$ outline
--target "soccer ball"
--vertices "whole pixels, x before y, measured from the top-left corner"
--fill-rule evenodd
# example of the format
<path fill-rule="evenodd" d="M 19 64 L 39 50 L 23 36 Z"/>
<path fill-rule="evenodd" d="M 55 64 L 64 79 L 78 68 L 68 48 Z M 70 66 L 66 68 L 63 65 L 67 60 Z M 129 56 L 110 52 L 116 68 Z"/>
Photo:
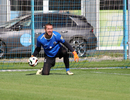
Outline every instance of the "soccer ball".
<path fill-rule="evenodd" d="M 37 65 L 38 63 L 38 58 L 36 57 L 30 57 L 28 61 L 28 64 L 33 67 Z"/>

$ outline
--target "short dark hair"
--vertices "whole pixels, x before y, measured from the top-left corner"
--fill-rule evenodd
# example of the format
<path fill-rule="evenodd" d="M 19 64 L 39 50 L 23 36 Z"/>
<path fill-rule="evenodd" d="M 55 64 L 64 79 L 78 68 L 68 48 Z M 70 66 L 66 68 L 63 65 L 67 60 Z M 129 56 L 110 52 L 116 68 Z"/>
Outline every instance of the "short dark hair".
<path fill-rule="evenodd" d="M 54 26 L 50 23 L 47 23 L 45 26 L 45 30 L 46 28 L 46 26 L 49 25 Z"/>

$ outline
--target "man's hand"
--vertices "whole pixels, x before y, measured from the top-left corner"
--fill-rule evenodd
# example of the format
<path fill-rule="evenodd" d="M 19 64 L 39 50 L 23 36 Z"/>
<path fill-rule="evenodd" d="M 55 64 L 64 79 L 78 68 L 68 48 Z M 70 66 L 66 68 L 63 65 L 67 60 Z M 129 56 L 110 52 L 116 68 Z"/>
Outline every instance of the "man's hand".
<path fill-rule="evenodd" d="M 34 57 L 32 54 L 31 57 Z M 29 62 L 29 59 L 26 61 Z"/>
<path fill-rule="evenodd" d="M 75 50 L 73 53 L 75 62 L 77 60 L 78 63 L 79 59 L 79 58 L 76 52 Z"/>

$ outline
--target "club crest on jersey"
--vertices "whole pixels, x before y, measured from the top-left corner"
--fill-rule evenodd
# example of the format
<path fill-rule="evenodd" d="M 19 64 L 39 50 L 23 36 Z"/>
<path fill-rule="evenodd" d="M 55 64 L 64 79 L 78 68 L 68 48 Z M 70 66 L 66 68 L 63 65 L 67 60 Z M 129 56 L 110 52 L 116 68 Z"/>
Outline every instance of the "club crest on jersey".
<path fill-rule="evenodd" d="M 54 41 L 53 44 L 56 45 L 56 41 Z"/>

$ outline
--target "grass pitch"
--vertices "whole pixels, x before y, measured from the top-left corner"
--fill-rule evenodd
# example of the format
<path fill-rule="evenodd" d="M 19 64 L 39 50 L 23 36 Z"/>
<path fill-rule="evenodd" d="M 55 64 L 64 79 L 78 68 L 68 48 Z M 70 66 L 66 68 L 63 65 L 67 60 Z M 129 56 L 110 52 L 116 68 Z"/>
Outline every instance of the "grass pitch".
<path fill-rule="evenodd" d="M 129 100 L 130 98 L 130 69 L 97 69 L 99 70 L 93 69 L 74 69 L 70 70 L 75 74 L 71 76 L 65 74 L 65 70 L 51 70 L 51 74 L 49 76 L 35 75 L 36 71 L 10 72 L 0 72 L 0 100 Z"/>

